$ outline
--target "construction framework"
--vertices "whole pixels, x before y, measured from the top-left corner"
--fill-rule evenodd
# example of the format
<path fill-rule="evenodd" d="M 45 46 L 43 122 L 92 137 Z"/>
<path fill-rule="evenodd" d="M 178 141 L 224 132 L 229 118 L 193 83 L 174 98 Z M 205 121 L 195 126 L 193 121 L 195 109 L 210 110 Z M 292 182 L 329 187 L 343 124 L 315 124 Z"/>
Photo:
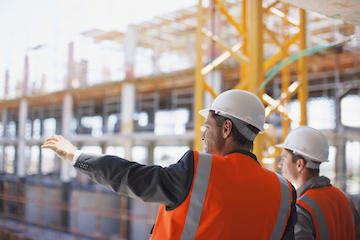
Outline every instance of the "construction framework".
<path fill-rule="evenodd" d="M 195 91 L 195 106 L 194 110 L 195 124 L 194 148 L 200 150 L 201 144 L 200 138 L 201 134 L 200 127 L 203 121 L 197 112 L 203 108 L 204 91 L 208 92 L 215 98 L 218 93 L 207 81 L 206 77 L 219 68 L 221 64 L 231 57 L 237 60 L 240 66 L 240 80 L 233 88 L 248 90 L 259 96 L 266 105 L 266 120 L 272 113 L 277 112 L 283 116 L 282 125 L 283 138 L 288 134 L 291 120 L 286 110 L 286 105 L 295 94 L 297 94 L 301 107 L 300 125 L 307 125 L 306 107 L 308 86 L 306 58 L 299 58 L 297 65 L 297 79 L 290 83 L 290 70 L 288 66 L 281 70 L 281 95 L 276 99 L 267 94 L 264 89 L 259 89 L 263 83 L 265 74 L 277 63 L 290 56 L 291 50 L 295 44 L 297 52 L 306 49 L 306 12 L 302 9 L 298 9 L 298 19 L 289 18 L 290 4 L 275 1 L 264 5 L 262 0 L 245 0 L 236 4 L 241 4 L 241 20 L 233 16 L 229 8 L 234 6 L 233 1 L 230 5 L 226 1 L 214 0 L 210 1 L 210 5 L 205 12 L 202 0 L 198 0 L 197 49 L 197 57 Z M 261 160 L 265 149 L 264 157 L 268 158 L 275 157 L 277 153 L 268 153 L 264 147 L 275 146 L 277 139 L 273 134 L 273 128 L 267 124 L 265 133 L 258 136 L 254 145 L 254 151 Z M 235 29 L 239 40 L 230 46 L 218 28 L 214 31 L 213 25 L 229 24 Z M 280 32 L 275 32 L 268 27 L 265 20 L 268 15 L 276 16 L 279 20 Z M 216 45 L 218 52 L 216 57 L 207 55 L 202 46 L 211 47 L 212 43 Z M 264 56 L 264 47 L 276 48 L 276 52 L 269 56 Z M 290 35 L 290 27 L 298 29 L 294 33 Z M 223 15 L 224 19 L 220 20 L 219 13 Z M 267 140 L 271 144 L 264 144 Z M 215 22 L 221 20 L 221 24 Z M 265 39 L 264 33 L 267 35 Z"/>

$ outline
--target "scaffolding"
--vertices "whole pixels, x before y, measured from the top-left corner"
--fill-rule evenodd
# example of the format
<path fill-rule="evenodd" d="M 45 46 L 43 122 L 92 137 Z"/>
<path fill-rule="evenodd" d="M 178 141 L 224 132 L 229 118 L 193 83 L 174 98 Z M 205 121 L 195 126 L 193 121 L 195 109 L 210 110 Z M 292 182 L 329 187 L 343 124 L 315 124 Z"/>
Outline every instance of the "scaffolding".
<path fill-rule="evenodd" d="M 14 99 L 10 97 L 8 85 L 11 75 L 6 71 L 4 98 L 0 103 L 2 134 L 0 140 L 1 170 L 0 183 L 0 226 L 19 233 L 31 232 L 28 237 L 45 236 L 45 230 L 51 230 L 50 235 L 81 239 L 114 239 L 145 238 L 150 230 L 156 214 L 156 205 L 146 205 L 114 194 L 91 183 L 80 174 L 74 177 L 71 173 L 71 166 L 60 163 L 59 159 L 48 155 L 39 147 L 50 133 L 66 135 L 78 148 L 85 146 L 99 146 L 102 152 L 121 145 L 123 157 L 131 159 L 134 147 L 142 146 L 146 154 L 146 164 L 156 164 L 155 154 L 156 146 L 179 146 L 201 150 L 200 137 L 200 127 L 202 123 L 198 110 L 209 105 L 214 97 L 222 91 L 234 88 L 246 89 L 258 95 L 266 106 L 267 131 L 256 139 L 255 152 L 265 167 L 276 169 L 276 151 L 272 147 L 285 138 L 293 122 L 303 125 L 307 123 L 307 101 L 324 96 L 334 100 L 335 128 L 323 130 L 336 150 L 335 183 L 345 191 L 347 186 L 346 143 L 350 141 L 360 141 L 360 128 L 345 126 L 341 120 L 341 99 L 349 95 L 360 95 L 360 52 L 340 46 L 328 49 L 285 66 L 269 82 L 265 81 L 268 73 L 280 62 L 307 48 L 344 40 L 355 32 L 354 26 L 309 13 L 283 2 L 254 0 L 234 1 L 210 1 L 208 6 L 200 0 L 198 5 L 163 15 L 137 25 L 129 26 L 127 32 L 90 30 L 82 34 L 100 43 L 107 42 L 116 43 L 124 58 L 122 79 L 111 79 L 111 72 L 107 72 L 100 83 L 93 84 L 89 82 L 92 59 L 75 59 L 76 43 L 69 43 L 63 89 L 48 93 L 41 89 L 26 89 L 30 82 L 29 55 L 24 58 L 24 76 L 21 83 L 22 88 Z M 188 113 L 188 120 L 182 123 L 180 132 L 170 131 L 159 134 L 157 130 L 156 114 L 162 111 L 175 111 L 181 109 Z M 152 71 L 147 75 L 137 74 L 137 60 L 133 55 L 151 49 Z M 186 62 L 172 68 L 162 68 L 161 63 L 167 54 L 173 54 Z M 299 120 L 289 113 L 289 105 L 297 98 L 299 103 Z M 97 128 L 86 124 L 84 118 L 98 118 L 101 123 Z M 29 174 L 29 148 L 37 152 Z M 52 168 L 45 168 L 44 162 L 53 162 Z M 81 223 L 86 220 L 91 223 L 87 228 Z M 47 127 L 49 122 L 53 125 L 53 133 Z M 48 78 L 42 77 L 42 87 Z M 107 229 L 103 227 L 106 223 L 112 226 Z M 84 203 L 84 199 L 93 199 L 88 203 Z M 104 208 L 106 202 L 112 208 Z M 147 121 L 141 121 L 143 115 Z"/>

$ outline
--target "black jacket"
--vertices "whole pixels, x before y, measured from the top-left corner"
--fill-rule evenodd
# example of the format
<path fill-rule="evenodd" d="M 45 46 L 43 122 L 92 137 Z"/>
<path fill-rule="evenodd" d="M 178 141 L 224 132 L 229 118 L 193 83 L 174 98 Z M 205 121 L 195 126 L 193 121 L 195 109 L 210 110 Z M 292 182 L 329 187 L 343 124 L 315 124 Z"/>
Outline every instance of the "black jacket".
<path fill-rule="evenodd" d="M 184 155 L 178 162 L 167 167 L 155 166 L 148 166 L 126 160 L 116 156 L 106 155 L 93 155 L 81 153 L 74 166 L 81 172 L 89 176 L 94 181 L 109 188 L 118 193 L 148 202 L 155 202 L 164 204 L 167 210 L 171 210 L 179 206 L 186 198 L 190 190 L 192 184 L 194 172 L 194 155 L 193 151 L 189 150 Z M 293 199 L 291 212 L 284 235 L 282 239 L 294 239 L 294 226 L 297 218 L 295 206 L 296 200 L 296 192 L 293 187 Z M 256 156 L 250 152 L 242 151 L 236 151 L 251 157 L 257 162 Z"/>

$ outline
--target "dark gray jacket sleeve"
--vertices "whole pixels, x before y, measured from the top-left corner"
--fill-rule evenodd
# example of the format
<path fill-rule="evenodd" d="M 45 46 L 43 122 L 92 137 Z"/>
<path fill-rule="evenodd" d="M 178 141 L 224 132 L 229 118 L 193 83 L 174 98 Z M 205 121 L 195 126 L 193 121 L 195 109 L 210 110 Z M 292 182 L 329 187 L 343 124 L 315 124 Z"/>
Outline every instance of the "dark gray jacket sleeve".
<path fill-rule="evenodd" d="M 305 209 L 299 205 L 297 205 L 296 208 L 297 210 L 298 220 L 295 226 L 295 239 L 298 240 L 310 240 L 315 239 L 316 235 L 316 233 L 312 219 L 311 214 Z"/>
<path fill-rule="evenodd" d="M 358 212 L 356 208 L 354 208 L 355 225 L 356 227 L 356 240 L 360 240 L 360 217 Z"/>
<path fill-rule="evenodd" d="M 194 156 L 193 151 L 189 150 L 177 163 L 167 167 L 155 166 L 148 166 L 126 160 L 116 156 L 108 155 L 91 155 L 82 153 L 79 157 L 74 165 L 76 169 L 90 177 L 94 181 L 120 194 L 143 200 L 146 202 L 155 202 L 165 204 L 169 210 L 177 207 L 184 201 L 190 190 L 194 172 Z"/>
<path fill-rule="evenodd" d="M 291 185 L 292 187 L 292 198 L 293 200 L 291 204 L 291 210 L 290 215 L 288 220 L 287 225 L 282 238 L 280 239 L 285 240 L 292 240 L 295 238 L 294 233 L 294 228 L 297 221 L 296 202 L 297 195 L 296 192 L 295 188 Z"/>

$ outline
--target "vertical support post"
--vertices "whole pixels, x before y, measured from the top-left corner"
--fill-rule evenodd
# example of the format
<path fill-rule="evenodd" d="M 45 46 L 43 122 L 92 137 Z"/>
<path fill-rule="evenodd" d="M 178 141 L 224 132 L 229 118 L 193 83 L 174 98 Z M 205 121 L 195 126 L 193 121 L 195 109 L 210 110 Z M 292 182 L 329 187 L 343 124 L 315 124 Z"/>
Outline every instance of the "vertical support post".
<path fill-rule="evenodd" d="M 16 165 L 17 185 L 16 183 L 17 189 L 17 203 L 16 212 L 17 218 L 21 221 L 23 214 L 24 204 L 19 201 L 24 195 L 24 191 L 26 168 L 26 159 L 25 152 L 26 148 L 25 129 L 28 111 L 28 101 L 23 97 L 20 101 L 19 110 L 19 118 L 17 128 L 18 126 L 18 134 L 17 138 L 18 142 L 16 150 Z"/>
<path fill-rule="evenodd" d="M 73 80 L 74 74 L 74 43 L 72 42 L 71 41 L 68 45 L 68 70 L 67 68 L 68 73 L 65 84 L 65 89 L 72 89 Z"/>
<path fill-rule="evenodd" d="M 154 150 L 155 146 L 153 142 L 150 142 L 147 147 L 147 152 L 148 156 L 147 163 L 145 164 L 150 165 L 154 165 Z"/>
<path fill-rule="evenodd" d="M 134 26 L 129 26 L 125 33 L 124 39 L 125 59 L 125 69 L 126 79 L 132 79 L 134 76 L 134 67 L 136 51 L 136 47 L 137 43 L 136 42 L 136 30 Z"/>
<path fill-rule="evenodd" d="M 134 84 L 125 83 L 127 84 L 123 84 L 122 89 L 121 109 L 122 117 L 121 130 L 122 128 L 122 134 L 129 134 L 133 133 L 134 129 L 134 125 L 133 116 L 135 109 L 135 88 Z M 131 159 L 132 140 L 130 139 L 131 140 L 126 140 L 124 141 L 125 145 L 125 158 L 130 159 Z"/>
<path fill-rule="evenodd" d="M 300 125 L 307 125 L 307 107 L 306 107 L 308 99 L 308 84 L 307 63 L 307 57 L 303 57 L 299 59 L 298 64 L 298 74 L 300 86 L 298 92 L 298 99 L 300 103 L 301 114 L 300 117 Z M 300 35 L 299 45 L 300 51 L 305 50 L 306 48 L 306 11 L 303 9 L 299 9 Z"/>
<path fill-rule="evenodd" d="M 81 65 L 80 80 L 80 84 L 81 88 L 83 88 L 87 86 L 87 82 L 88 66 L 88 61 L 86 60 L 81 60 Z"/>
<path fill-rule="evenodd" d="M 196 67 L 195 86 L 195 90 L 194 94 L 195 98 L 194 115 L 194 127 L 195 125 L 194 132 L 194 150 L 200 151 L 202 150 L 201 135 L 201 131 L 199 126 L 201 126 L 203 121 L 202 116 L 198 113 L 203 107 L 204 90 L 203 83 L 203 77 L 201 72 L 203 65 L 202 58 L 203 54 L 202 43 L 202 30 L 204 22 L 203 17 L 203 11 L 202 0 L 198 0 L 197 23 L 197 39 L 196 44 L 197 54 Z"/>
<path fill-rule="evenodd" d="M 46 91 L 46 74 L 44 73 L 42 73 L 41 78 L 41 83 L 39 93 L 45 93 Z"/>
<path fill-rule="evenodd" d="M 215 36 L 219 36 L 221 32 L 220 16 L 218 11 L 216 11 L 215 0 L 211 0 L 209 3 L 210 5 L 209 9 L 210 13 L 210 25 L 209 22 L 207 28 L 211 30 L 212 34 Z M 206 81 L 208 84 L 215 92 L 220 93 L 222 89 L 222 79 L 221 72 L 218 70 L 213 70 L 205 77 Z M 219 56 L 219 50 L 215 45 L 214 41 L 212 41 L 210 46 L 206 51 L 206 58 L 210 61 L 212 61 Z M 210 106 L 213 101 L 214 100 L 212 95 L 207 91 L 205 91 L 204 98 L 204 106 L 202 107 L 210 107 Z"/>
<path fill-rule="evenodd" d="M 135 103 L 136 99 L 135 88 L 135 84 L 127 83 L 122 86 L 121 103 L 121 114 L 122 118 L 121 125 L 121 134 L 132 134 L 134 131 L 134 124 L 133 117 L 135 110 Z M 125 61 L 126 79 L 132 79 L 134 76 L 134 68 L 136 48 L 137 43 L 136 42 L 136 31 L 133 26 L 129 26 L 125 34 L 125 38 L 124 42 L 125 48 Z M 120 203 L 122 212 L 121 211 L 120 228 L 120 238 L 127 239 L 128 233 L 129 222 L 127 221 L 128 207 L 128 197 L 121 197 Z M 133 143 L 133 140 L 130 138 L 123 142 L 125 153 L 125 159 L 131 159 Z"/>
<path fill-rule="evenodd" d="M 1 138 L 6 138 L 6 134 L 7 116 L 7 108 L 3 108 L 1 114 L 1 121 L 3 129 L 2 135 Z M 4 142 L 1 146 L 1 151 L 0 158 L 1 156 L 0 163 L 0 172 L 5 172 L 5 144 Z"/>
<path fill-rule="evenodd" d="M 23 83 L 22 87 L 21 92 L 22 97 L 26 97 L 27 95 L 28 88 L 29 74 L 29 59 L 28 55 L 25 55 L 24 62 L 24 76 Z"/>
<path fill-rule="evenodd" d="M 71 138 L 71 124 L 73 116 L 73 99 L 71 93 L 67 92 L 64 96 L 62 105 L 61 134 L 66 138 Z M 60 178 L 62 182 L 61 201 L 64 206 L 69 206 L 70 199 L 71 193 L 71 188 L 70 181 L 71 183 L 70 171 L 72 164 L 67 161 L 61 161 L 60 168 Z M 69 227 L 70 220 L 69 219 L 70 217 L 68 209 L 63 209 L 61 212 L 61 223 L 62 227 L 67 228 Z"/>
<path fill-rule="evenodd" d="M 135 109 L 135 88 L 134 84 L 124 84 L 122 87 L 122 97 L 121 102 L 122 112 L 121 110 L 122 116 L 122 134 L 129 134 L 133 133 L 134 129 L 134 125 L 133 116 Z M 128 234 L 128 224 L 127 217 L 124 216 L 128 213 L 128 201 L 127 197 L 121 197 L 120 203 L 122 212 L 121 215 L 123 216 L 120 220 L 120 235 L 122 239 L 126 239 Z M 133 140 L 130 138 L 123 142 L 125 153 L 125 159 L 131 159 L 133 143 Z"/>
<path fill-rule="evenodd" d="M 61 130 L 62 128 L 61 134 L 66 138 L 72 137 L 71 136 L 71 124 L 73 116 L 73 99 L 71 95 L 71 93 L 66 93 L 64 96 L 62 106 L 62 114 L 61 125 L 62 123 Z M 70 163 L 66 161 L 61 161 L 60 177 L 63 183 L 64 182 L 70 182 L 70 176 L 69 174 L 71 166 L 71 163 Z"/>
<path fill-rule="evenodd" d="M 339 59 L 337 56 L 335 59 L 335 67 L 334 78 L 336 86 L 335 91 L 335 117 L 336 129 L 335 144 L 336 148 L 335 169 L 335 181 L 338 187 L 345 191 L 346 191 L 346 138 L 344 132 L 344 127 L 341 121 L 341 102 L 342 96 L 340 92 L 341 86 L 340 76 L 339 63 Z"/>
<path fill-rule="evenodd" d="M 102 128 L 102 134 L 104 135 L 108 133 L 108 113 L 103 113 L 102 120 L 103 127 Z"/>
<path fill-rule="evenodd" d="M 242 26 L 245 32 L 242 36 L 243 37 L 243 41 L 242 50 L 243 55 L 247 56 L 248 55 L 247 34 L 247 10 L 247 2 L 248 1 L 244 0 L 242 2 L 242 7 L 241 12 L 242 10 L 241 17 L 242 21 Z M 240 75 L 241 87 L 242 89 L 246 89 L 247 87 L 247 69 L 248 67 L 246 63 L 244 62 L 242 63 L 240 63 Z"/>
<path fill-rule="evenodd" d="M 282 92 L 286 92 L 287 91 L 290 84 L 290 70 L 289 66 L 287 66 L 282 69 L 281 74 L 281 86 Z M 290 130 L 290 121 L 287 117 L 283 116 L 282 119 L 282 138 L 281 142 L 283 142 Z M 289 33 L 288 31 L 289 27 L 287 23 L 283 21 L 282 29 L 283 37 L 283 42 L 287 42 L 289 38 Z M 283 3 L 283 11 L 286 16 L 288 16 L 288 9 L 289 7 L 288 3 Z M 285 48 L 283 49 L 285 57 L 288 57 L 289 53 L 287 46 L 285 50 Z M 285 105 L 289 104 L 289 99 L 286 99 L 284 103 Z"/>
<path fill-rule="evenodd" d="M 26 170 L 25 167 L 26 163 L 25 154 L 26 143 L 25 136 L 25 127 L 27 118 L 28 106 L 27 100 L 23 97 L 20 101 L 19 110 L 19 119 L 17 127 L 18 127 L 18 140 L 17 151 L 16 168 L 17 172 L 16 173 L 19 178 L 23 178 L 25 175 Z"/>
<path fill-rule="evenodd" d="M 9 70 L 6 70 L 5 74 L 5 78 L 4 93 L 4 99 L 8 99 L 9 95 Z"/>
<path fill-rule="evenodd" d="M 262 94 L 257 92 L 258 86 L 262 83 L 263 79 L 263 17 L 262 0 L 247 0 L 247 12 L 248 16 L 247 21 L 247 28 L 248 52 L 250 61 L 247 68 L 248 80 L 249 91 L 259 96 Z M 256 138 L 254 144 L 254 148 L 253 150 L 260 162 L 262 159 L 264 146 L 264 142 L 262 134 L 259 134 Z"/>

